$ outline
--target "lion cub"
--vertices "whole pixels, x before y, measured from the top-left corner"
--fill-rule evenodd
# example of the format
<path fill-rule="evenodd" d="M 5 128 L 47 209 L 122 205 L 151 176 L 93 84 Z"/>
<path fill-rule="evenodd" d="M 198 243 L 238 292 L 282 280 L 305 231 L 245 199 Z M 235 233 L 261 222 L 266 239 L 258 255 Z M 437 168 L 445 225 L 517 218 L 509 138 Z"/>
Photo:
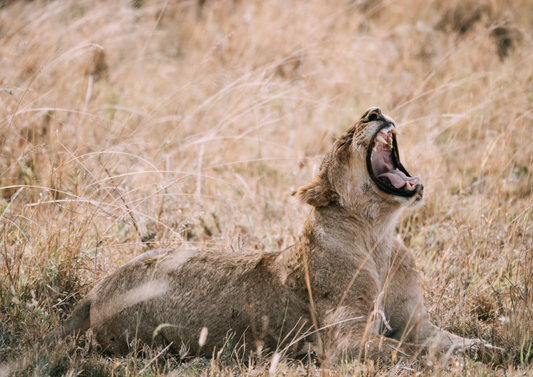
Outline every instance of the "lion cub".
<path fill-rule="evenodd" d="M 295 355 L 304 354 L 312 350 L 322 359 L 334 363 L 347 356 L 351 358 L 368 358 L 413 357 L 431 347 L 444 351 L 460 347 L 468 347 L 474 342 L 439 329 L 429 322 L 420 290 L 414 258 L 393 234 L 401 209 L 415 204 L 422 199 L 423 187 L 419 178 L 410 175 L 400 162 L 394 121 L 376 108 L 372 108 L 337 140 L 322 162 L 318 175 L 308 184 L 292 193 L 301 202 L 313 206 L 297 243 L 282 252 L 230 253 L 167 249 L 149 251 L 129 262 L 101 281 L 83 300 L 61 328 L 49 339 L 92 330 L 103 349 L 117 355 L 129 353 L 136 339 L 150 345 L 164 345 L 177 354 L 184 345 L 193 356 L 199 353 L 209 356 L 224 347 L 227 342 L 244 345 L 243 352 L 259 349 L 279 352 L 285 349 Z M 202 328 L 204 335 L 201 347 L 198 342 Z"/>

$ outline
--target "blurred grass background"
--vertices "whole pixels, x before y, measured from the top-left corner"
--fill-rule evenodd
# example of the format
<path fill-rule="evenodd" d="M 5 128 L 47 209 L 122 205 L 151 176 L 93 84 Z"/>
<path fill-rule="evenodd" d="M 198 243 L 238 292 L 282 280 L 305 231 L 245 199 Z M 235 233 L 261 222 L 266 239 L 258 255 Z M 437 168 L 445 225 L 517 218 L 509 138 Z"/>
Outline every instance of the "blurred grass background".
<path fill-rule="evenodd" d="M 46 350 L 41 337 L 57 326 L 99 279 L 142 252 L 155 247 L 195 247 L 226 252 L 253 250 L 276 251 L 293 244 L 310 209 L 290 201 L 291 190 L 309 181 L 332 142 L 370 106 L 378 106 L 397 121 L 402 132 L 399 142 L 403 162 L 412 174 L 420 174 L 426 187 L 424 206 L 404 213 L 398 226 L 399 235 L 417 256 L 427 303 L 434 323 L 466 337 L 480 337 L 506 350 L 505 356 L 484 365 L 462 358 L 429 369 L 401 364 L 387 367 L 353 362 L 337 367 L 331 374 L 376 376 L 425 375 L 521 375 L 532 373 L 533 337 L 532 175 L 533 127 L 533 2 L 529 0 L 418 0 L 258 1 L 218 0 L 22 1 L 0 1 L 0 375 L 39 375 L 262 375 L 272 367 L 268 358 L 244 364 L 228 358 L 179 360 L 151 349 L 122 358 L 106 357 L 90 337 L 77 344 L 68 343 Z M 282 359 L 276 373 L 287 375 L 311 375 L 323 373 L 314 366 Z"/>

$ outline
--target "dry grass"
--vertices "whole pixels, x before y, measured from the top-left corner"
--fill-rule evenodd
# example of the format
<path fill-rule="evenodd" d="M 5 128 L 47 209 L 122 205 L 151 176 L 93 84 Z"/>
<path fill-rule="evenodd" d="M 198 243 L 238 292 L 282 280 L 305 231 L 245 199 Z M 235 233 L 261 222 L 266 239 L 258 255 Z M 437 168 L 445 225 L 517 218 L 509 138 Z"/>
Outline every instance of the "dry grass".
<path fill-rule="evenodd" d="M 532 204 L 533 86 L 533 4 L 530 0 L 454 1 L 447 2 L 419 0 L 291 1 L 274 0 L 259 2 L 208 0 L 201 7 L 194 1 L 38 1 L 4 1 L 0 13 L 0 228 L 0 376 L 10 369 L 21 375 L 133 375 L 141 372 L 145 375 L 261 375 L 271 368 L 269 359 L 253 360 L 251 366 L 231 359 L 231 351 L 214 360 L 197 359 L 184 363 L 151 350 L 122 359 L 105 357 L 91 339 L 46 350 L 41 337 L 61 321 L 100 278 L 150 247 L 187 245 L 218 250 L 277 250 L 292 244 L 309 210 L 290 201 L 291 188 L 307 183 L 331 142 L 370 106 L 377 105 L 399 122 L 403 132 L 400 142 L 405 166 L 422 176 L 426 186 L 425 206 L 403 214 L 398 228 L 400 235 L 417 256 L 433 321 L 444 328 L 469 337 L 479 336 L 506 350 L 505 356 L 485 365 L 463 358 L 427 369 L 414 365 L 378 366 L 353 362 L 337 367 L 332 374 L 376 376 L 425 375 L 520 375 L 533 372 L 533 254 Z M 319 368 L 282 359 L 276 372 L 289 375 L 321 374 Z"/>

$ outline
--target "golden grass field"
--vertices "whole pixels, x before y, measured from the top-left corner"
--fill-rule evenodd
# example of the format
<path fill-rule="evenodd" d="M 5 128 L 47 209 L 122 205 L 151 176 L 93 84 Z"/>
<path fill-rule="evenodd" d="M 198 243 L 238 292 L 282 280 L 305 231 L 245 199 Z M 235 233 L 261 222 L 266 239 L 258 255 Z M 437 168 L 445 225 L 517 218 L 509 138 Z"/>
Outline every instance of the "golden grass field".
<path fill-rule="evenodd" d="M 293 375 L 430 376 L 533 375 L 533 174 L 533 2 L 529 0 L 420 0 L 256 1 L 100 0 L 22 1 L 0 1 L 0 374 L 92 376 L 122 375 L 225 376 Z M 397 232 L 418 259 L 425 297 L 434 323 L 459 335 L 482 338 L 505 350 L 498 358 L 484 363 L 458 355 L 431 366 L 415 364 L 379 365 L 351 361 L 329 370 L 283 358 L 274 369 L 269 355 L 244 363 L 228 353 L 212 360 L 188 356 L 185 361 L 154 349 L 116 359 L 105 354 L 90 337 L 46 348 L 42 337 L 59 324 L 99 279 L 144 251 L 161 246 L 192 247 L 230 252 L 241 250 L 279 250 L 293 244 L 310 209 L 291 200 L 290 191 L 309 182 L 332 142 L 372 105 L 396 119 L 402 133 L 399 142 L 403 162 L 412 174 L 420 174 L 426 189 L 424 206 L 403 212 Z"/>

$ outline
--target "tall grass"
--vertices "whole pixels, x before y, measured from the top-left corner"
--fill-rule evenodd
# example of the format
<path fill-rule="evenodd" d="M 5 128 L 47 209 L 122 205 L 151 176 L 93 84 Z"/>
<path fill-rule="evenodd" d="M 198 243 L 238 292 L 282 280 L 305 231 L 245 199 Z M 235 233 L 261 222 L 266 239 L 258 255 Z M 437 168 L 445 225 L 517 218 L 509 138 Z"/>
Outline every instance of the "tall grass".
<path fill-rule="evenodd" d="M 398 227 L 399 235 L 416 255 L 431 316 L 439 326 L 469 337 L 480 337 L 506 350 L 505 355 L 484 366 L 463 358 L 422 371 L 425 375 L 503 373 L 520 375 L 533 372 L 532 243 L 533 52 L 533 3 L 527 0 L 459 1 L 292 1 L 241 2 L 225 0 L 193 1 L 5 1 L 0 9 L 0 363 L 0 373 L 76 375 L 154 374 L 255 375 L 272 371 L 290 375 L 323 373 L 315 366 L 282 359 L 273 369 L 268 358 L 245 364 L 231 359 L 231 351 L 212 360 L 198 359 L 182 364 L 175 358 L 150 349 L 123 359 L 105 357 L 90 336 L 79 345 L 68 343 L 47 351 L 41 337 L 60 322 L 99 279 L 149 248 L 190 246 L 221 251 L 278 250 L 293 244 L 309 210 L 290 201 L 291 189 L 308 182 L 333 140 L 374 104 L 396 119 L 402 129 L 400 147 L 404 163 L 412 173 L 421 173 L 426 189 L 424 207 L 404 212 Z M 398 375 L 416 373 L 416 367 L 398 364 L 384 369 L 372 364 L 345 363 L 331 374 Z"/>

